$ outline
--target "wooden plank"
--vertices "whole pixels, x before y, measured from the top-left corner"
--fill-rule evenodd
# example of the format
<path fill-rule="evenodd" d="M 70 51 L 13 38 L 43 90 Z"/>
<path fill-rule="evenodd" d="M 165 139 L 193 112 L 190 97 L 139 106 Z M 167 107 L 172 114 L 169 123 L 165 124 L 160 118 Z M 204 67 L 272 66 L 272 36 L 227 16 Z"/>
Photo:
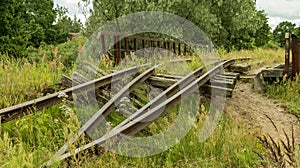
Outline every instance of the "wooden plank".
<path fill-rule="evenodd" d="M 224 87 L 215 86 L 209 85 L 205 85 L 201 90 L 203 93 L 203 91 L 210 96 L 212 95 L 210 94 L 214 94 L 216 96 L 225 96 L 229 98 L 232 97 L 233 89 L 228 88 Z M 213 93 L 210 92 L 214 91 L 213 92 Z"/>
<path fill-rule="evenodd" d="M 276 77 L 280 78 L 284 76 L 284 70 L 282 69 L 265 69 L 261 71 L 264 78 Z"/>
<path fill-rule="evenodd" d="M 228 71 L 240 73 L 244 73 L 248 71 L 253 67 L 250 65 L 237 64 L 235 65 L 231 65 L 228 69 L 230 70 Z"/>
<path fill-rule="evenodd" d="M 233 83 L 236 84 L 236 79 L 230 79 L 222 77 L 214 76 L 213 75 L 212 80 L 216 80 L 225 81 L 229 83 Z"/>
<path fill-rule="evenodd" d="M 231 79 L 235 80 L 238 79 L 234 76 L 229 76 L 220 74 L 216 74 L 214 77 L 224 78 L 227 79 Z"/>
<path fill-rule="evenodd" d="M 229 82 L 218 80 L 211 80 L 210 82 L 212 86 L 226 87 L 227 88 L 234 89 L 235 85 L 235 83 L 233 82 Z"/>
<path fill-rule="evenodd" d="M 153 76 L 149 78 L 148 81 L 152 86 L 163 88 L 167 88 L 171 86 L 179 80 L 171 79 L 168 78 L 156 77 Z"/>
<path fill-rule="evenodd" d="M 153 76 L 159 77 L 171 79 L 174 79 L 179 80 L 183 78 L 183 76 L 167 75 L 163 74 L 156 74 Z"/>
<path fill-rule="evenodd" d="M 240 73 L 228 72 L 223 72 L 223 75 L 228 76 L 233 76 L 237 78 L 238 80 L 240 76 Z"/>

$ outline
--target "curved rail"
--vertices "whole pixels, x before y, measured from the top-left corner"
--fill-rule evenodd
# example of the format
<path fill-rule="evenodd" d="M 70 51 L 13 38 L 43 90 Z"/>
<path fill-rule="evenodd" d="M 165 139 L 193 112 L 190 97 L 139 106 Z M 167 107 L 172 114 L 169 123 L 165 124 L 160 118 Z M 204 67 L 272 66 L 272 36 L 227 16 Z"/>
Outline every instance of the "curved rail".
<path fill-rule="evenodd" d="M 93 89 L 102 87 L 122 79 L 125 74 L 130 75 L 137 73 L 140 69 L 150 66 L 150 64 L 144 64 L 140 66 L 136 66 L 128 69 L 122 70 L 116 72 L 88 82 L 76 85 L 76 86 L 45 96 L 29 101 L 22 103 L 9 107 L 2 109 L 0 109 L 0 116 L 1 120 L 0 123 L 4 123 L 19 118 L 17 117 L 25 116 L 33 112 L 33 111 L 37 111 L 42 110 L 51 106 L 59 103 L 63 101 L 62 100 L 59 96 L 61 94 L 65 94 L 71 97 L 73 92 L 74 92 L 78 94 L 82 94 L 89 91 L 92 91 Z M 168 62 L 170 63 L 183 62 L 188 62 L 192 60 L 190 59 L 176 59 Z"/>
<path fill-rule="evenodd" d="M 237 59 L 232 59 L 223 62 L 213 68 L 195 80 L 195 75 L 199 75 L 202 71 L 202 67 L 186 76 L 182 79 L 174 84 L 169 88 L 154 99 L 138 110 L 127 119 L 117 126 L 110 131 L 109 133 L 102 137 L 75 150 L 75 155 L 76 154 L 82 151 L 90 148 L 96 145 L 102 145 L 109 140 L 117 138 L 120 134 L 133 135 L 143 129 L 154 121 L 153 118 L 157 119 L 162 113 L 160 113 L 161 111 L 165 112 L 180 102 L 181 98 L 184 98 L 188 96 L 205 84 L 205 83 L 209 81 L 211 76 L 221 71 L 222 69 L 234 64 Z M 62 160 L 71 156 L 74 152 L 70 153 L 61 154 L 67 150 L 67 145 L 64 145 L 53 159 L 46 163 L 46 165 L 50 165 L 55 162 Z M 97 117 L 92 117 L 88 125 L 92 125 Z M 87 130 L 87 126 L 83 126 L 80 130 Z M 163 101 L 160 100 L 166 95 L 167 99 Z M 155 108 L 149 109 L 151 106 Z M 181 85 L 184 88 L 180 88 Z M 140 122 L 142 121 L 148 121 L 146 122 Z"/>
<path fill-rule="evenodd" d="M 18 118 L 16 117 L 24 116 L 34 110 L 41 110 L 43 109 L 59 103 L 63 101 L 62 100 L 59 96 L 61 94 L 65 94 L 69 96 L 72 96 L 72 92 L 81 93 L 93 90 L 95 88 L 97 88 L 105 86 L 111 83 L 119 80 L 122 79 L 125 74 L 130 75 L 137 73 L 140 69 L 149 66 L 149 64 L 145 64 L 138 67 L 138 66 L 116 72 L 106 76 L 72 87 L 59 92 L 54 93 L 40 98 L 29 101 L 6 108 L 0 110 L 1 123 L 4 123 L 12 120 Z"/>

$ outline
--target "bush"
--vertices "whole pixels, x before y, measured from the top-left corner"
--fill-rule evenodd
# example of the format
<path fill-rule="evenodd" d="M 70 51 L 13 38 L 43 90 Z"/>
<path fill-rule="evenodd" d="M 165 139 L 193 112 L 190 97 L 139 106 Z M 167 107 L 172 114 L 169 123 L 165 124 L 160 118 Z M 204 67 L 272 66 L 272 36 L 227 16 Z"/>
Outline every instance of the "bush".
<path fill-rule="evenodd" d="M 55 46 L 56 45 L 49 45 L 45 43 L 41 43 L 40 47 L 39 48 L 29 47 L 26 49 L 26 57 L 32 62 L 39 62 L 37 63 L 44 61 L 57 61 L 62 63 L 65 67 L 70 68 L 76 60 L 78 55 L 79 50 L 84 44 L 86 40 L 81 37 L 77 37 L 79 38 L 75 38 L 71 41 L 60 44 Z"/>
<path fill-rule="evenodd" d="M 278 45 L 275 41 L 271 40 L 261 48 L 266 49 L 272 49 L 276 50 L 280 49 L 279 43 Z"/>

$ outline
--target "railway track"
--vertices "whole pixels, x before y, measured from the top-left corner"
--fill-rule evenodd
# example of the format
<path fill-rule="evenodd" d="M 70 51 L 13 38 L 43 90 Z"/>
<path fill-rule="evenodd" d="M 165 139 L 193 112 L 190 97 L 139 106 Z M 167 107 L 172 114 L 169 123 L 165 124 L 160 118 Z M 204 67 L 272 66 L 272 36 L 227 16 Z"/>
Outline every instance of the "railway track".
<path fill-rule="evenodd" d="M 127 91 L 131 92 L 135 86 L 139 83 L 144 81 L 151 76 L 154 71 L 156 67 L 151 67 L 141 74 L 134 79 L 124 87 L 107 103 L 98 111 L 83 125 L 75 136 L 60 149 L 50 161 L 45 164 L 47 167 L 55 162 L 63 160 L 73 155 L 88 149 L 92 148 L 93 146 L 104 145 L 108 142 L 117 142 L 121 140 L 123 135 L 134 135 L 146 127 L 160 117 L 163 113 L 167 111 L 179 103 L 181 99 L 186 97 L 198 91 L 200 87 L 204 86 L 208 82 L 212 76 L 219 75 L 221 71 L 222 73 L 224 68 L 228 67 L 233 64 L 239 59 L 232 59 L 223 62 L 219 64 L 212 69 L 208 71 L 203 74 L 203 67 L 199 68 L 179 80 L 160 94 L 130 116 L 103 136 L 87 144 L 76 149 L 72 152 L 67 152 L 69 145 L 73 143 L 82 135 L 91 131 L 96 128 L 103 122 L 105 118 L 114 108 L 114 102 L 119 101 L 124 95 Z"/>
<path fill-rule="evenodd" d="M 72 97 L 72 93 L 76 93 L 76 95 L 84 94 L 95 89 L 100 89 L 120 80 L 126 75 L 129 76 L 133 75 L 137 73 L 141 70 L 145 68 L 150 66 L 150 64 L 144 64 L 139 66 L 133 67 L 123 70 L 118 71 L 108 75 L 103 76 L 97 79 L 92 80 L 81 83 L 76 81 L 72 81 L 77 85 L 67 89 L 51 94 L 32 100 L 9 107 L 2 109 L 0 109 L 0 113 L 1 123 L 5 123 L 27 115 L 32 113 L 38 111 L 45 109 L 56 104 L 61 103 L 63 99 L 59 95 L 67 95 L 68 97 Z M 175 60 L 169 62 L 171 63 L 182 62 L 190 62 L 190 59 L 179 59 Z"/>
<path fill-rule="evenodd" d="M 232 59 L 224 61 L 220 63 L 210 70 L 204 73 L 202 67 L 201 67 L 185 76 L 178 76 L 158 75 L 158 77 L 173 78 L 173 83 L 160 94 L 137 110 L 109 132 L 103 136 L 77 149 L 73 153 L 68 152 L 69 145 L 75 143 L 78 138 L 82 135 L 92 133 L 105 119 L 116 107 L 123 97 L 132 92 L 139 84 L 144 82 L 153 76 L 156 70 L 160 65 L 153 66 L 145 64 L 138 67 L 134 67 L 113 73 L 94 80 L 83 83 L 62 91 L 55 93 L 30 101 L 0 110 L 1 123 L 4 123 L 26 115 L 34 111 L 41 110 L 61 102 L 63 100 L 58 96 L 62 93 L 72 97 L 72 92 L 81 93 L 86 93 L 93 90 L 90 89 L 102 88 L 109 85 L 114 82 L 121 80 L 124 75 L 133 75 L 142 70 L 145 70 L 133 79 L 122 88 L 101 107 L 80 129 L 77 134 L 66 143 L 55 155 L 50 161 L 44 165 L 48 166 L 56 162 L 67 158 L 82 151 L 89 149 L 96 145 L 104 145 L 106 142 L 111 141 L 115 142 L 120 141 L 122 134 L 129 135 L 134 135 L 146 127 L 153 122 L 163 114 L 176 105 L 180 103 L 180 100 L 198 91 L 200 87 L 210 84 L 218 86 L 212 86 L 218 89 L 225 89 L 226 83 L 232 83 L 234 86 L 234 77 L 227 74 L 223 73 L 223 69 L 232 65 L 239 60 L 247 60 L 250 58 L 242 58 L 240 59 Z M 225 81 L 224 85 L 219 81 Z M 219 88 L 218 84 L 221 84 Z"/>
<path fill-rule="evenodd" d="M 46 96 L 26 102 L 13 106 L 6 108 L 0 110 L 1 123 L 4 123 L 18 118 L 22 116 L 25 116 L 35 111 L 38 111 L 59 103 L 63 101 L 62 100 L 59 95 L 63 94 L 67 95 L 71 97 L 73 92 L 80 93 L 88 92 L 89 91 L 93 91 L 90 89 L 100 88 L 110 84 L 123 78 L 124 75 L 132 75 L 136 73 L 141 69 L 146 67 L 150 65 L 146 64 L 145 64 L 138 67 L 134 67 L 116 72 L 112 74 L 81 84 Z"/>

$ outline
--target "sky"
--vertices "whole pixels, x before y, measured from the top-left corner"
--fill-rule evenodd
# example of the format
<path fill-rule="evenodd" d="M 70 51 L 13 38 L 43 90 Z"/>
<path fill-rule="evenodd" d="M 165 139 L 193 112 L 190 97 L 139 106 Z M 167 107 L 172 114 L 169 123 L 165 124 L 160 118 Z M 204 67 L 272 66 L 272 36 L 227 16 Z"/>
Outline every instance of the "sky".
<path fill-rule="evenodd" d="M 300 0 L 257 0 L 257 8 L 261 10 L 264 10 L 267 14 L 269 25 L 274 29 L 280 22 L 285 21 L 290 21 L 298 26 L 300 25 Z"/>
<path fill-rule="evenodd" d="M 68 14 L 72 19 L 75 14 L 77 18 L 78 18 L 84 23 L 86 19 L 85 18 L 85 17 L 81 11 L 78 7 L 78 3 L 82 1 L 80 0 L 54 0 L 54 3 L 67 8 L 69 13 Z"/>
<path fill-rule="evenodd" d="M 290 21 L 298 26 L 300 25 L 300 0 L 256 0 L 257 8 L 261 10 L 264 10 L 267 14 L 269 25 L 274 29 L 280 22 L 285 21 Z M 77 18 L 81 19 L 82 22 L 85 22 L 85 18 L 84 16 L 77 6 L 78 2 L 80 2 L 80 0 L 54 0 L 55 3 L 60 5 L 61 6 L 65 6 L 69 11 L 69 16 L 73 17 L 76 13 Z"/>

